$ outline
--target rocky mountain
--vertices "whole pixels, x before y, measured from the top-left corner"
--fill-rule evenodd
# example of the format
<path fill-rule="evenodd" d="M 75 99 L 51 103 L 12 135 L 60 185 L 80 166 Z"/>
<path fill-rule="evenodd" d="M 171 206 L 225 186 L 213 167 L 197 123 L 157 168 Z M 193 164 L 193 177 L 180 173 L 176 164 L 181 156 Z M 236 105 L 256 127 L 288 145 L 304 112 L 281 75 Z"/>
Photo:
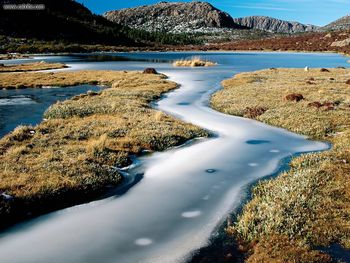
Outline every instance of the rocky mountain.
<path fill-rule="evenodd" d="M 307 25 L 296 22 L 291 22 L 264 16 L 248 16 L 250 17 L 236 18 L 233 19 L 234 23 L 249 28 L 254 29 L 258 29 L 275 33 L 287 33 L 289 34 L 305 32 L 312 32 L 318 29 L 317 27 L 312 25 Z"/>
<path fill-rule="evenodd" d="M 186 3 L 180 2 L 161 2 L 157 4 L 106 12 L 103 16 L 111 21 L 134 28 L 141 29 L 148 31 L 179 33 L 192 32 L 206 32 L 214 29 L 227 28 L 240 28 L 240 26 L 236 25 L 230 15 L 214 7 L 210 4 L 205 2 L 190 2 Z"/>
<path fill-rule="evenodd" d="M 332 31 L 343 30 L 350 29 L 350 15 L 347 15 L 321 28 L 322 31 Z"/>

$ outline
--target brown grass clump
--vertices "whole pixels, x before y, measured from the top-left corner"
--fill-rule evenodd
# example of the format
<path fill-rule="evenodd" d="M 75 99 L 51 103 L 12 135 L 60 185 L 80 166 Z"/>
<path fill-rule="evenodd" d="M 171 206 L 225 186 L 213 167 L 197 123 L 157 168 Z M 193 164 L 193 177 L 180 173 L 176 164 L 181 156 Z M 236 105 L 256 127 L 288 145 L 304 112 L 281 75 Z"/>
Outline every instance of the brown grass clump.
<path fill-rule="evenodd" d="M 306 84 L 312 85 L 316 84 L 314 82 L 310 81 L 306 81 Z"/>
<path fill-rule="evenodd" d="M 286 100 L 290 101 L 294 101 L 298 102 L 304 99 L 303 95 L 299 93 L 291 93 L 293 94 L 289 94 L 285 97 L 286 99 Z"/>
<path fill-rule="evenodd" d="M 47 63 L 42 61 L 42 62 L 29 63 L 23 64 L 6 65 L 0 66 L 0 73 L 13 72 L 19 72 L 32 71 L 47 70 L 64 68 L 68 67 L 64 64 L 60 63 Z"/>
<path fill-rule="evenodd" d="M 310 107 L 320 108 L 324 105 L 322 103 L 318 102 L 311 102 L 310 104 L 309 102 L 307 106 Z"/>
<path fill-rule="evenodd" d="M 195 57 L 189 60 L 178 60 L 173 63 L 173 66 L 178 67 L 207 67 L 214 66 L 217 64 L 215 63 L 210 61 L 202 60 L 202 59 L 198 57 Z"/>
<path fill-rule="evenodd" d="M 77 81 L 81 83 L 93 81 L 112 84 L 112 88 L 105 89 L 99 93 L 91 92 L 82 96 L 52 105 L 45 113 L 46 120 L 34 127 L 22 126 L 0 140 L 0 193 L 5 193 L 13 197 L 12 201 L 0 200 L 0 210 L 1 224 L 13 221 L 16 216 L 21 217 L 25 216 L 29 213 L 38 214 L 44 211 L 79 202 L 83 202 L 93 195 L 102 191 L 106 186 L 119 184 L 121 177 L 117 168 L 126 166 L 130 164 L 130 155 L 141 154 L 144 150 L 151 151 L 157 151 L 181 144 L 190 139 L 200 136 L 208 136 L 206 132 L 197 127 L 182 122 L 150 108 L 149 103 L 153 100 L 160 98 L 161 94 L 176 88 L 176 84 L 165 80 L 162 75 L 147 75 L 135 72 L 97 71 L 82 72 L 56 73 L 20 73 L 22 84 L 27 87 L 34 78 L 36 85 L 43 85 L 59 83 L 65 84 Z M 62 80 L 61 76 L 67 76 L 66 83 Z"/>
<path fill-rule="evenodd" d="M 349 149 L 350 141 L 350 91 L 345 83 L 350 70 L 338 69 L 332 69 L 330 75 L 338 80 L 330 85 L 329 76 L 324 77 L 319 69 L 311 69 L 307 72 L 301 69 L 279 69 L 275 71 L 266 70 L 249 73 L 243 73 L 223 82 L 224 89 L 213 95 L 211 103 L 215 109 L 230 114 L 243 116 L 248 105 L 258 105 L 270 109 L 256 118 L 256 119 L 274 126 L 281 127 L 316 139 L 329 141 L 332 145 L 332 149 L 326 152 L 306 154 L 293 158 L 290 171 L 282 173 L 277 178 L 261 182 L 253 189 L 253 198 L 244 208 L 236 223 L 229 228 L 230 233 L 237 238 L 248 242 L 259 243 L 253 247 L 248 262 L 328 262 L 328 258 L 311 248 L 338 243 L 350 249 L 350 153 Z M 292 103 L 279 99 L 286 94 L 299 93 L 301 90 L 305 99 L 297 103 Z M 317 79 L 316 84 L 311 86 L 305 83 L 307 76 Z"/>
<path fill-rule="evenodd" d="M 259 116 L 263 114 L 267 111 L 267 108 L 265 107 L 247 107 L 244 112 L 244 114 L 243 116 L 245 117 L 254 119 Z"/>

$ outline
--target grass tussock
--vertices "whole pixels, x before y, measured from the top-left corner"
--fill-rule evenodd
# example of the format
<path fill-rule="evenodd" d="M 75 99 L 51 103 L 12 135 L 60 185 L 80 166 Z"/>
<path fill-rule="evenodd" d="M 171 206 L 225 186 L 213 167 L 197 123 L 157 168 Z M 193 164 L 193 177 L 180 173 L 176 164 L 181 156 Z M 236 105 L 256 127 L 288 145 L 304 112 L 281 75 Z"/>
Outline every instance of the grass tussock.
<path fill-rule="evenodd" d="M 67 198 L 72 198 L 72 193 L 84 199 L 94 192 L 99 192 L 109 185 L 114 185 L 120 182 L 121 177 L 117 169 L 130 164 L 130 156 L 146 151 L 157 151 L 181 144 L 190 139 L 201 136 L 207 136 L 206 132 L 195 126 L 184 123 L 150 108 L 149 103 L 153 100 L 160 98 L 161 94 L 176 88 L 176 84 L 165 80 L 162 75 L 147 75 L 135 72 L 131 73 L 111 71 L 89 71 L 91 72 L 47 73 L 22 73 L 22 84 L 28 86 L 33 79 L 36 85 L 83 83 L 94 81 L 112 84 L 112 87 L 97 93 L 89 93 L 52 105 L 45 113 L 46 120 L 34 127 L 21 126 L 0 140 L 0 194 L 4 193 L 13 197 L 11 201 L 0 199 L 0 215 L 2 219 L 11 221 L 14 215 L 36 212 L 40 213 L 57 200 L 60 205 L 64 204 Z M 62 81 L 62 76 L 67 76 L 67 82 Z"/>
<path fill-rule="evenodd" d="M 253 190 L 253 199 L 246 204 L 236 223 L 229 227 L 229 232 L 246 243 L 259 242 L 252 250 L 248 262 L 327 262 L 326 258 L 313 248 L 319 246 L 326 246 L 332 243 L 339 243 L 350 249 L 350 121 L 350 89 L 346 83 L 349 78 L 350 70 L 340 68 L 323 71 L 319 69 L 312 69 L 307 72 L 300 69 L 288 69 L 266 70 L 250 73 L 243 73 L 223 82 L 224 89 L 214 95 L 211 102 L 212 106 L 219 111 L 240 116 L 246 116 L 246 108 L 262 108 L 267 110 L 251 116 L 260 121 L 306 135 L 314 139 L 329 141 L 333 146 L 330 151 L 302 155 L 293 159 L 291 163 L 291 169 L 274 179 L 260 182 Z M 286 100 L 287 95 L 296 94 L 304 96 L 302 100 Z M 313 86 L 307 83 L 312 78 Z"/>
<path fill-rule="evenodd" d="M 31 63 L 20 64 L 16 65 L 17 64 L 9 65 L 1 65 L 0 63 L 0 73 L 13 72 L 20 72 L 33 71 L 48 70 L 65 68 L 68 67 L 64 64 L 60 63 L 47 63 L 43 61 L 39 62 Z"/>
<path fill-rule="evenodd" d="M 52 73 L 54 72 L 40 72 L 18 73 L 5 73 L 1 74 L 0 83 L 0 88 L 3 89 L 30 88 L 38 88 L 46 86 L 72 86 L 85 84 L 98 85 L 110 85 L 115 82 L 120 83 L 124 80 L 120 78 L 121 73 L 114 71 L 102 71 L 87 70 L 83 71 L 79 71 L 79 75 L 75 72 L 69 71 Z M 150 79 L 145 76 L 142 80 L 142 77 L 136 77 L 132 74 L 125 73 L 126 78 L 130 77 L 132 81 L 133 80 L 138 81 L 142 84 L 145 84 Z"/>
<path fill-rule="evenodd" d="M 173 63 L 173 66 L 178 67 L 208 67 L 218 65 L 214 62 L 208 61 L 207 60 L 203 60 L 199 57 L 193 57 L 192 59 L 186 60 L 184 59 L 178 60 Z"/>

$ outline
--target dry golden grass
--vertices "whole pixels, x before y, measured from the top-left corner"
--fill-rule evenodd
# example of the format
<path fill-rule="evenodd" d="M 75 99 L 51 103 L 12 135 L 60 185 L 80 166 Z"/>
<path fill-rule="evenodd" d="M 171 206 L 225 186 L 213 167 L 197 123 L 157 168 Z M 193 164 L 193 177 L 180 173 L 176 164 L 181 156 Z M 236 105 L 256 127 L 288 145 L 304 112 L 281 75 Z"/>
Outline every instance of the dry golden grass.
<path fill-rule="evenodd" d="M 9 60 L 16 59 L 31 58 L 29 55 L 16 53 L 9 53 L 5 54 L 0 54 L 0 60 Z"/>
<path fill-rule="evenodd" d="M 99 84 L 104 85 L 110 85 L 111 83 L 118 82 L 122 81 L 121 77 L 120 72 L 112 71 L 102 71 L 86 70 L 84 71 L 79 71 L 79 74 L 75 74 L 77 73 L 72 71 L 62 72 L 45 72 L 15 73 L 5 73 L 1 74 L 0 83 L 0 88 L 8 89 L 21 88 L 36 88 L 46 86 L 71 86 L 83 84 L 90 84 L 95 85 Z M 142 75 L 138 76 L 138 77 L 131 73 L 128 76 L 126 72 L 124 76 L 132 78 L 130 80 L 140 81 L 140 83 L 144 83 L 148 81 L 146 77 Z"/>
<path fill-rule="evenodd" d="M 259 241 L 247 262 L 328 262 L 317 259 L 324 256 L 309 248 L 317 246 L 324 246 L 334 243 L 339 243 L 350 249 L 350 87 L 346 82 L 350 79 L 350 69 L 329 69 L 330 73 L 316 69 L 312 69 L 307 72 L 300 69 L 272 69 L 249 73 L 240 74 L 233 78 L 223 82 L 224 89 L 214 95 L 211 102 L 214 108 L 220 111 L 234 115 L 245 116 L 248 108 L 265 109 L 252 117 L 260 121 L 306 135 L 314 139 L 324 140 L 332 143 L 332 150 L 320 153 L 304 154 L 292 160 L 290 171 L 283 173 L 274 179 L 261 182 L 253 189 L 253 198 L 245 207 L 237 222 L 228 231 L 246 242 Z M 286 100 L 286 96 L 291 94 L 300 94 L 305 98 L 298 102 Z M 284 246 L 286 238 L 291 245 Z M 308 259 L 300 259 L 300 253 L 304 256 Z"/>
<path fill-rule="evenodd" d="M 100 191 L 110 184 L 114 185 L 120 182 L 121 177 L 116 167 L 122 167 L 130 164 L 130 155 L 141 154 L 144 150 L 151 151 L 163 150 L 180 144 L 192 138 L 209 135 L 204 131 L 192 125 L 184 123 L 152 109 L 148 106 L 151 101 L 159 98 L 161 94 L 176 88 L 176 84 L 165 80 L 163 75 L 147 75 L 135 72 L 97 71 L 82 72 L 56 73 L 21 73 L 21 85 L 30 86 L 32 79 L 36 85 L 70 85 L 77 82 L 84 83 L 95 81 L 99 83 L 112 84 L 112 88 L 105 89 L 99 93 L 92 92 L 52 105 L 45 113 L 46 120 L 34 127 L 19 127 L 14 131 L 0 140 L 0 191 L 13 196 L 13 201 L 0 200 L 0 217 L 9 221 L 17 214 L 21 214 L 38 209 L 38 214 L 52 203 L 57 202 L 63 206 L 67 198 L 88 196 L 92 193 Z M 62 81 L 62 76 L 66 76 L 66 81 Z"/>
<path fill-rule="evenodd" d="M 44 70 L 59 69 L 68 67 L 64 64 L 60 63 L 47 63 L 42 61 L 42 62 L 29 63 L 23 64 L 4 65 L 0 65 L 0 73 L 11 72 L 18 72 L 35 71 Z"/>
<path fill-rule="evenodd" d="M 199 57 L 193 57 L 192 59 L 188 60 L 183 60 L 183 59 L 175 61 L 173 64 L 173 66 L 178 67 L 206 67 L 215 66 L 216 64 L 216 63 L 209 61 L 203 60 Z"/>
<path fill-rule="evenodd" d="M 309 247 L 292 241 L 288 238 L 281 236 L 269 236 L 268 240 L 264 239 L 257 243 L 254 248 L 254 253 L 246 261 L 246 263 L 284 263 L 288 262 L 303 263 L 329 263 L 333 262 L 330 256 L 318 251 L 313 250 Z"/>

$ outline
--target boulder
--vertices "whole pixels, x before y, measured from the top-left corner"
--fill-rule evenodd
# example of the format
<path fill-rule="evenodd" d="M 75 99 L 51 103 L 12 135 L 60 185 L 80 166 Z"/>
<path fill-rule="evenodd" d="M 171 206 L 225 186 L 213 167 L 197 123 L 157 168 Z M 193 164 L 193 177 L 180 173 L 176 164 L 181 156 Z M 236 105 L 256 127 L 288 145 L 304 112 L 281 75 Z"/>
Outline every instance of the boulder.
<path fill-rule="evenodd" d="M 153 68 L 146 68 L 143 72 L 143 74 L 158 74 L 158 72 Z"/>
<path fill-rule="evenodd" d="M 350 45 L 350 38 L 348 38 L 340 41 L 336 41 L 331 44 L 332 47 L 345 47 Z"/>

